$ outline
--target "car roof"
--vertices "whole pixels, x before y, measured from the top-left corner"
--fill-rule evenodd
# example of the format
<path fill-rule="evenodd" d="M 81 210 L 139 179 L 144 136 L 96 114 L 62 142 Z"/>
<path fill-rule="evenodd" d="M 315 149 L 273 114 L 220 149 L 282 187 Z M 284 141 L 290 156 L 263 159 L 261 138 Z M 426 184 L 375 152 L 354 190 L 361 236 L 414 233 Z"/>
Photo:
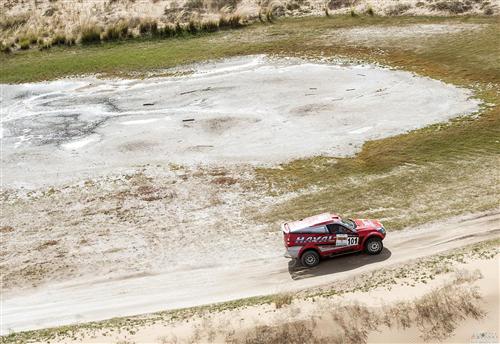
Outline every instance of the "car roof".
<path fill-rule="evenodd" d="M 337 222 L 341 219 L 338 215 L 331 213 L 324 213 L 305 218 L 297 221 L 293 221 L 286 224 L 288 228 L 291 232 L 300 230 L 306 228 L 311 227 Z"/>

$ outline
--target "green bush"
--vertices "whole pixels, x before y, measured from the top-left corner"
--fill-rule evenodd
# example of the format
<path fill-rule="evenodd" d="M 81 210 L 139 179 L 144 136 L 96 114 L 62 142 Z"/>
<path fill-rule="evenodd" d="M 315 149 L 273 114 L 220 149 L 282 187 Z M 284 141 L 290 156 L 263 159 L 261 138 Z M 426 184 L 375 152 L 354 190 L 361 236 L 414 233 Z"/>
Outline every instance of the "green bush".
<path fill-rule="evenodd" d="M 24 38 L 24 39 L 19 40 L 19 46 L 21 50 L 28 50 L 30 47 L 30 41 L 28 39 Z"/>
<path fill-rule="evenodd" d="M 0 52 L 3 53 L 8 54 L 12 52 L 11 48 L 7 45 L 2 42 L 0 42 Z"/>

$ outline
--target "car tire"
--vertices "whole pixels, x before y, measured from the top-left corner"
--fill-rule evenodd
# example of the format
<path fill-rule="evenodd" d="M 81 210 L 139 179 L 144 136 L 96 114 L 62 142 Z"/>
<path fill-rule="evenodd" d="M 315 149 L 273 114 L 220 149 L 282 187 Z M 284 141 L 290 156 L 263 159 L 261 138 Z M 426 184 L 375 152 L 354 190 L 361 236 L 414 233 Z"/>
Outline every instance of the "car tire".
<path fill-rule="evenodd" d="M 365 244 L 365 252 L 368 254 L 373 255 L 378 254 L 382 251 L 383 247 L 383 244 L 381 239 L 377 237 L 372 237 L 367 240 Z"/>
<path fill-rule="evenodd" d="M 312 250 L 307 250 L 309 251 L 304 252 L 301 257 L 301 262 L 303 266 L 308 267 L 313 267 L 319 264 L 320 260 L 320 256 L 319 255 L 316 251 Z"/>

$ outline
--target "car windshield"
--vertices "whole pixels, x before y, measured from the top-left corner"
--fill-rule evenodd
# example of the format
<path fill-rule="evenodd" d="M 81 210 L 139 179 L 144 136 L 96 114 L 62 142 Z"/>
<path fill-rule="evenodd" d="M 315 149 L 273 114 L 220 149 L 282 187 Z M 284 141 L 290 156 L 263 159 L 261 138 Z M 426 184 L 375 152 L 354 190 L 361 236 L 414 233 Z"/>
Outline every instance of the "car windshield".
<path fill-rule="evenodd" d="M 353 231 L 356 231 L 356 225 L 354 221 L 350 219 L 344 220 L 343 218 L 341 221 L 342 224 Z"/>

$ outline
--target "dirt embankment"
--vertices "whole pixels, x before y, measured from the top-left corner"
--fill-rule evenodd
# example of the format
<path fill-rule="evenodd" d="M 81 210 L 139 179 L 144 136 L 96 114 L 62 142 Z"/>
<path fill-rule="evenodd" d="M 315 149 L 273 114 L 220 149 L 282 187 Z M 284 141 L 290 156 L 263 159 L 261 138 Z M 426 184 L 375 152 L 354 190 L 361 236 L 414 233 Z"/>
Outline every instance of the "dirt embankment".
<path fill-rule="evenodd" d="M 89 0 L 79 1 L 46 0 L 34 1 L 6 0 L 1 3 L 2 9 L 0 19 L 0 40 L 6 46 L 21 46 L 33 40 L 32 44 L 36 44 L 38 39 L 42 42 L 40 46 L 52 42 L 56 44 L 73 44 L 89 32 L 97 32 L 97 36 L 109 34 L 108 28 L 114 28 L 116 37 L 122 37 L 123 29 L 128 29 L 124 36 L 151 33 L 152 24 L 160 28 L 177 23 L 198 22 L 208 21 L 235 14 L 246 20 L 256 20 L 260 16 L 266 18 L 283 16 L 330 15 L 350 13 L 377 15 L 497 15 L 499 10 L 499 0 L 406 0 L 402 2 L 395 2 L 384 0 L 281 0 L 277 1 L 235 0 L 220 1 L 216 0 L 120 0 L 98 1 Z"/>

